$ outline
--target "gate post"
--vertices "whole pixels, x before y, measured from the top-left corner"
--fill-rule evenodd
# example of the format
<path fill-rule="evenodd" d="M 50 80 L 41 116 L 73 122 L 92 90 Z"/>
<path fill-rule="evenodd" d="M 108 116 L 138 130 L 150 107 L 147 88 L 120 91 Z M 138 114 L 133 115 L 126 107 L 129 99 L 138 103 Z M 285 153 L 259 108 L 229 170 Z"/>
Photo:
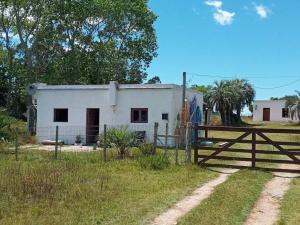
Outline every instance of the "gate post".
<path fill-rule="evenodd" d="M 252 152 L 251 167 L 254 168 L 255 168 L 256 154 L 256 134 L 254 128 L 252 131 Z"/>
<path fill-rule="evenodd" d="M 198 164 L 198 147 L 199 149 L 198 144 L 198 123 L 195 123 L 194 126 L 194 164 Z"/>
<path fill-rule="evenodd" d="M 191 122 L 189 122 L 187 123 L 186 134 L 186 138 L 185 155 L 185 165 L 188 165 L 191 161 L 191 132 L 192 126 Z"/>

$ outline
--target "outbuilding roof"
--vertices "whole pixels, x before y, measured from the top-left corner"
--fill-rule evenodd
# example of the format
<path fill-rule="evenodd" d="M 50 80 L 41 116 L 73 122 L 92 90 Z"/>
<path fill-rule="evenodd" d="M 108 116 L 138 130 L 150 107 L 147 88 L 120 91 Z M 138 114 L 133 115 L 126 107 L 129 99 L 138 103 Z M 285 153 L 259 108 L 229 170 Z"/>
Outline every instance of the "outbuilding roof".
<path fill-rule="evenodd" d="M 86 90 L 105 89 L 109 89 L 109 85 L 53 85 L 39 84 L 35 84 L 38 91 L 39 90 Z M 177 88 L 181 87 L 181 86 L 173 84 L 118 84 L 118 89 L 170 89 Z"/>

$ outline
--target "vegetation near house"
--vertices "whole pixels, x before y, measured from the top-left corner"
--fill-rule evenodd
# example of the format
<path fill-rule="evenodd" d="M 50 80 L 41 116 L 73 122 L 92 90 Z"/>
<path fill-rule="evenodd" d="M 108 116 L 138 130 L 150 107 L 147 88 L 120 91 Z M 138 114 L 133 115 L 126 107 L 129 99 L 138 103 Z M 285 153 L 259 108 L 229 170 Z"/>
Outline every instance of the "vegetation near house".
<path fill-rule="evenodd" d="M 24 129 L 25 125 L 23 122 L 19 121 L 13 117 L 9 116 L 7 112 L 3 109 L 0 108 L 0 142 L 5 142 L 10 141 L 10 142 L 14 141 L 15 137 L 15 130 L 18 126 L 19 130 L 19 132 L 24 133 Z"/>
<path fill-rule="evenodd" d="M 147 81 L 147 84 L 160 84 L 161 82 L 160 77 L 156 76 L 153 77 Z"/>
<path fill-rule="evenodd" d="M 286 100 L 286 107 L 289 108 L 289 115 L 291 118 L 292 119 L 300 119 L 300 91 L 296 91 L 297 94 L 295 95 L 287 95 L 283 97 L 271 97 L 271 100 Z"/>
<path fill-rule="evenodd" d="M 18 1 L 9 0 L 0 2 L 0 13 L 1 17 L 0 30 L 0 106 L 6 106 L 11 116 L 21 118 L 26 109 L 25 88 L 29 83 L 66 84 L 105 84 L 114 79 L 120 83 L 142 83 L 147 77 L 146 70 L 152 60 L 157 54 L 156 34 L 153 27 L 156 17 L 149 8 L 145 0 L 132 1 L 128 0 L 80 0 L 76 1 L 44 0 L 30 0 Z"/>
<path fill-rule="evenodd" d="M 107 142 L 109 145 L 110 146 L 116 148 L 118 151 L 118 153 L 121 158 L 125 158 L 129 153 L 129 148 L 134 146 L 136 143 L 136 138 L 135 133 L 132 132 L 128 130 L 128 128 L 124 126 L 125 127 L 116 128 L 112 128 L 108 130 L 106 134 Z"/>
<path fill-rule="evenodd" d="M 238 125 L 242 122 L 241 117 L 241 112 L 245 106 L 251 107 L 253 101 L 255 96 L 255 91 L 251 84 L 247 81 L 242 79 L 236 79 L 232 80 L 221 80 L 220 82 L 216 82 L 211 86 L 193 86 L 194 89 L 202 91 L 204 94 L 204 101 L 210 109 L 214 108 L 220 113 L 222 124 L 229 126 L 234 125 Z"/>
<path fill-rule="evenodd" d="M 138 147 L 140 151 L 143 156 L 148 156 L 153 155 L 155 154 L 155 150 L 153 144 L 149 143 L 143 143 L 138 146 Z"/>

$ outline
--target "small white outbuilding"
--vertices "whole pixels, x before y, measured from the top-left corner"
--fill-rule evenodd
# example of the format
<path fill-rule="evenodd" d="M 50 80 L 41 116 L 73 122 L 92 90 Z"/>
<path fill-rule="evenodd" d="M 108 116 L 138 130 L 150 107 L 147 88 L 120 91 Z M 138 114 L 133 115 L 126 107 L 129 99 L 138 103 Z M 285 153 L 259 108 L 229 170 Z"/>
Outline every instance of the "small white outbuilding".
<path fill-rule="evenodd" d="M 269 122 L 267 121 L 274 122 L 288 122 L 292 121 L 294 122 L 298 122 L 298 119 L 294 120 L 293 121 L 290 115 L 289 109 L 286 105 L 286 100 L 255 100 L 253 104 L 253 121 L 261 122 L 262 121 Z"/>
<path fill-rule="evenodd" d="M 151 141 L 153 137 L 154 122 L 159 122 L 159 133 L 163 134 L 165 129 L 165 124 L 168 123 L 169 127 L 169 133 L 174 134 L 178 121 L 182 106 L 182 86 L 171 84 L 120 84 L 113 81 L 106 85 L 56 85 L 36 84 L 32 87 L 33 91 L 33 100 L 37 109 L 37 117 L 36 128 L 37 138 L 39 142 L 46 140 L 55 140 L 55 127 L 59 125 L 59 139 L 63 141 L 67 144 L 73 144 L 78 134 L 82 139 L 83 143 L 94 143 L 97 135 L 103 131 L 104 123 L 109 127 L 128 126 L 131 130 L 144 132 L 146 139 Z M 202 93 L 191 89 L 186 89 L 186 98 L 190 105 L 191 110 L 190 114 L 195 115 L 194 109 L 200 116 L 203 108 L 203 97 Z"/>

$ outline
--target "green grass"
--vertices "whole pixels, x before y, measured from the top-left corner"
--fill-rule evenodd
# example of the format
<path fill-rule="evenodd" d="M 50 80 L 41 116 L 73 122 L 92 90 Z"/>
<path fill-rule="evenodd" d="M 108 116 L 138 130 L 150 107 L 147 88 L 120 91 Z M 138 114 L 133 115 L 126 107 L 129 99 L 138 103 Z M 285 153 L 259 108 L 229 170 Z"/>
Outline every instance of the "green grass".
<path fill-rule="evenodd" d="M 15 162 L 13 154 L 0 154 L 0 224 L 10 224 L 14 225 L 25 224 L 33 225 L 72 224 L 109 224 L 146 224 L 165 210 L 190 193 L 198 186 L 218 176 L 218 173 L 192 166 L 187 167 L 174 165 L 174 150 L 168 150 L 168 155 L 172 158 L 170 167 L 165 165 L 162 159 L 157 165 L 155 159 L 136 160 L 138 153 L 133 151 L 130 159 L 122 160 L 114 160 L 104 163 L 102 159 L 102 153 L 98 151 L 87 153 L 62 153 L 57 161 L 53 160 L 53 152 L 21 150 L 19 162 Z M 231 224 L 242 224 L 253 206 L 266 182 L 272 178 L 272 174 L 259 171 L 243 170 L 229 177 L 227 181 L 216 188 L 212 195 L 180 221 L 180 224 Z M 300 194 L 300 180 L 295 179 L 283 201 L 280 224 L 299 224 Z M 258 127 L 287 128 L 299 129 L 300 127 L 289 124 L 251 124 Z M 232 132 L 210 132 L 210 136 L 233 138 L 239 134 Z M 293 136 L 270 134 L 271 139 L 282 140 L 300 140 L 298 136 Z M 270 146 L 260 144 L 259 149 L 273 150 Z M 232 153 L 222 153 L 221 155 L 241 156 L 240 154 Z M 109 151 L 109 158 L 113 159 L 115 155 L 113 151 Z M 184 152 L 180 150 L 180 159 L 182 165 Z M 249 148 L 249 145 L 239 144 L 238 147 Z M 270 155 L 261 155 L 258 157 L 270 157 Z M 251 155 L 242 153 L 246 158 Z"/>
<path fill-rule="evenodd" d="M 258 198 L 265 183 L 272 178 L 272 174 L 258 171 L 243 170 L 232 175 L 229 178 L 226 182 L 218 186 L 209 198 L 205 200 L 197 207 L 185 216 L 179 223 L 181 225 L 189 225 L 193 224 L 202 225 L 228 225 L 243 224 L 248 214 Z"/>
<path fill-rule="evenodd" d="M 14 155 L 6 154 L 1 154 L 0 165 L 0 224 L 24 224 L 31 225 L 73 224 L 145 224 L 198 186 L 217 176 L 217 173 L 202 169 L 195 166 L 186 167 L 173 165 L 163 170 L 142 169 L 138 161 L 133 159 L 123 160 L 116 160 L 104 163 L 101 156 L 100 152 L 82 153 L 62 153 L 60 160 L 52 161 L 53 153 L 32 151 L 21 153 L 19 162 L 14 162 Z"/>
<path fill-rule="evenodd" d="M 278 224 L 283 225 L 295 225 L 300 224 L 300 178 L 297 178 L 293 180 L 287 193 L 286 193 L 282 202 L 280 219 Z"/>
<path fill-rule="evenodd" d="M 252 207 L 259 196 L 265 183 L 272 178 L 272 174 L 259 171 L 250 171 L 244 170 L 233 175 L 224 183 L 217 187 L 214 193 L 206 200 L 184 217 L 179 224 L 197 224 L 201 225 L 210 224 L 219 225 L 243 224 Z M 287 195 L 284 197 L 281 216 L 281 224 L 300 224 L 300 183 L 298 178 L 293 183 Z M 273 123 L 263 124 L 255 124 L 248 121 L 250 127 L 251 126 L 265 128 L 281 128 L 300 129 L 300 127 L 293 124 L 286 123 L 286 124 Z M 267 134 L 272 140 L 283 141 L 299 141 L 299 135 L 277 134 Z M 208 133 L 210 137 L 236 138 L 242 133 L 232 132 L 218 132 L 212 131 Z M 279 159 L 289 159 L 285 156 L 258 154 L 257 157 L 262 158 Z M 232 153 L 224 152 L 219 155 L 229 156 L 250 157 L 252 156 L 250 154 L 240 153 Z M 279 151 L 268 145 L 257 145 L 257 149 L 262 150 Z M 257 166 L 266 167 L 277 167 L 279 164 L 261 163 L 257 163 Z M 252 145 L 246 144 L 236 144 L 234 147 L 246 149 L 250 149 Z M 230 161 L 210 160 L 209 162 L 231 164 L 235 161 Z M 201 151 L 208 155 L 209 151 Z"/>

